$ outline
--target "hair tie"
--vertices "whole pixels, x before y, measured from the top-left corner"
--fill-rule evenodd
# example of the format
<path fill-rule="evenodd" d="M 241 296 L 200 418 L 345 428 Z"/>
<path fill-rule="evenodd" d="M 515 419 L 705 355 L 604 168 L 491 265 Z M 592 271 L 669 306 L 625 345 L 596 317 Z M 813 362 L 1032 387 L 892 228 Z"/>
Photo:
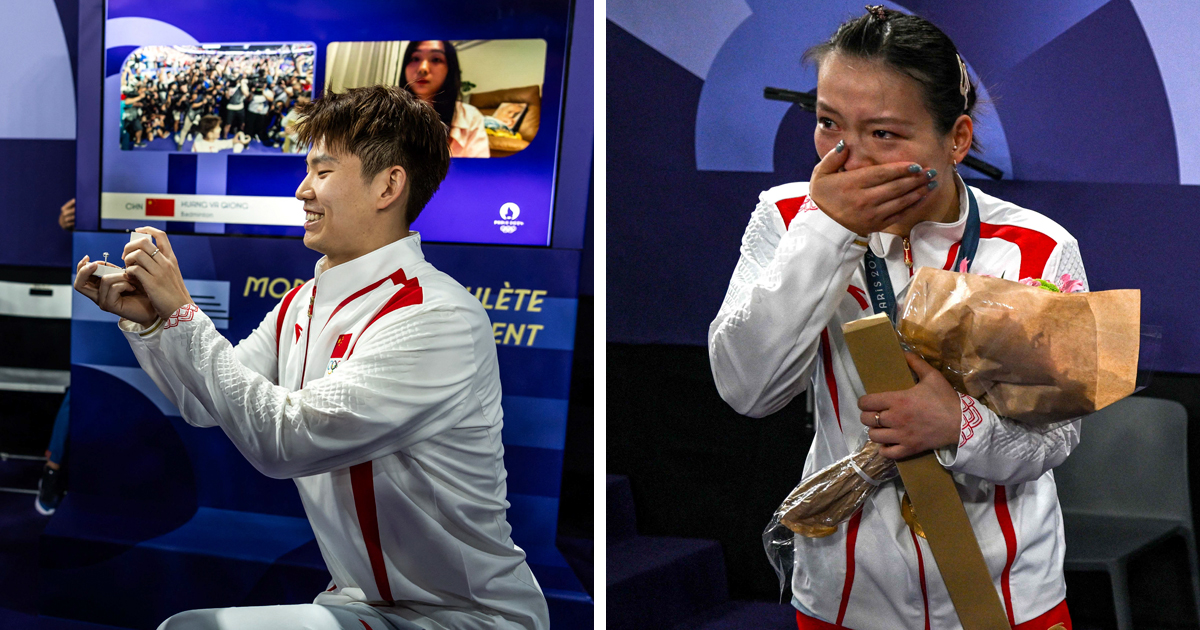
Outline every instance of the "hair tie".
<path fill-rule="evenodd" d="M 969 110 L 969 100 L 968 96 L 971 85 L 965 64 L 959 55 L 956 52 L 956 58 L 958 62 L 960 73 L 960 79 L 959 90 L 964 99 L 964 113 Z"/>
<path fill-rule="evenodd" d="M 885 10 L 883 5 L 866 5 L 865 9 L 878 20 L 882 22 L 888 20 L 888 15 Z"/>

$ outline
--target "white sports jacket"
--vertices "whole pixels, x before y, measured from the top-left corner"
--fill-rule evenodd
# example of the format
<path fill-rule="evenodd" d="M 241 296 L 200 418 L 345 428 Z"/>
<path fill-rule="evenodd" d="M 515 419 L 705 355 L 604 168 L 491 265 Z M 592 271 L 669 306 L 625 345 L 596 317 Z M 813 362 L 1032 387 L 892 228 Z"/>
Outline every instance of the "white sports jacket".
<path fill-rule="evenodd" d="M 194 305 L 185 306 L 162 325 L 149 331 L 123 319 L 121 325 L 141 365 L 192 426 L 220 426 L 241 452 L 261 472 L 273 478 L 293 478 L 332 578 L 331 589 L 315 598 L 318 604 L 369 602 L 428 629 L 544 629 L 549 627 L 547 605 L 521 549 L 514 545 L 506 518 L 506 473 L 503 461 L 501 391 L 493 333 L 484 309 L 463 287 L 425 261 L 417 234 L 325 271 L 325 258 L 316 264 L 315 278 L 292 291 L 236 349 Z"/>
<path fill-rule="evenodd" d="M 856 400 L 865 394 L 840 330 L 843 323 L 872 315 L 863 261 L 867 246 L 885 261 L 899 304 L 906 298 L 911 274 L 904 264 L 901 237 L 873 233 L 866 244 L 807 200 L 808 183 L 789 183 L 763 192 L 742 239 L 741 256 L 720 310 L 709 331 L 709 352 L 713 375 L 722 397 L 741 414 L 758 418 L 777 411 L 807 388 L 815 399 L 816 434 L 803 468 L 805 477 L 858 450 L 867 441 Z M 939 449 L 938 458 L 953 474 L 995 585 L 1013 625 L 1036 618 L 1065 600 L 1063 529 L 1052 468 L 1064 461 L 1079 439 L 1079 421 L 1039 431 L 1000 417 L 972 398 L 963 395 L 961 435 L 957 448 Z M 796 537 L 793 603 L 824 621 L 859 629 L 889 627 L 954 629 L 961 627 L 926 541 L 915 536 L 901 516 L 902 483 L 898 480 L 882 484 L 857 515 L 826 539 Z M 971 272 L 1016 280 L 1028 277 L 1058 280 L 1065 272 L 1087 284 L 1075 239 L 1052 220 L 974 189 L 981 218 L 981 237 Z M 914 226 L 909 237 L 914 266 L 952 267 L 964 231 L 968 206 L 965 184 L 958 178 L 960 220 L 951 224 L 924 222 Z"/>

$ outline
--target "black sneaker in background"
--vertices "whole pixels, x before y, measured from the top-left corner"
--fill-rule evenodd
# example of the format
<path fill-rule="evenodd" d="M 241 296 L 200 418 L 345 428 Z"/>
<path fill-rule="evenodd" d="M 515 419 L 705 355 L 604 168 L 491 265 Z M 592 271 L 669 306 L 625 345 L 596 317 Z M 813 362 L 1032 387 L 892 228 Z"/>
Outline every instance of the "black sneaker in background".
<path fill-rule="evenodd" d="M 46 465 L 43 469 L 42 477 L 39 481 L 39 491 L 34 506 L 39 513 L 46 516 L 52 515 L 61 501 L 64 492 L 62 486 L 62 471 Z"/>

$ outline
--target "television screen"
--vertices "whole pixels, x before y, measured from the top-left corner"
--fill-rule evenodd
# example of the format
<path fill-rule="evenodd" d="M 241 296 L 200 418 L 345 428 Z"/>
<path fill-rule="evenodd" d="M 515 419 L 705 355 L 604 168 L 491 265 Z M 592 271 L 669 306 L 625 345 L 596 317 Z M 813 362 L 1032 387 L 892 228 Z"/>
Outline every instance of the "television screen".
<path fill-rule="evenodd" d="M 100 125 L 101 161 L 98 228 L 123 231 L 149 223 L 173 233 L 303 236 L 304 212 L 294 193 L 305 173 L 304 153 L 294 133 L 297 105 L 323 93 L 379 84 L 402 87 L 431 102 L 448 125 L 452 161 L 447 179 L 413 226 L 426 241 L 547 246 L 550 240 L 569 9 L 568 1 L 520 0 L 483 7 L 475 3 L 324 2 L 303 0 L 287 3 L 220 0 L 171 4 L 147 0 L 110 1 L 105 33 L 106 59 Z"/>

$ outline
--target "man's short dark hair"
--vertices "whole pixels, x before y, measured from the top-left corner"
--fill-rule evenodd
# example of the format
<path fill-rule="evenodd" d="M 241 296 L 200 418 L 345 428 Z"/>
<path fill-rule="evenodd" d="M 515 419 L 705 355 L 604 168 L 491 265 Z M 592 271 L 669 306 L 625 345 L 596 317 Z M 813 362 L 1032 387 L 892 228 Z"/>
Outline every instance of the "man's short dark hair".
<path fill-rule="evenodd" d="M 206 115 L 201 118 L 199 125 L 199 138 L 206 139 L 207 134 L 214 129 L 219 128 L 221 124 L 221 120 L 218 116 L 212 115 Z"/>
<path fill-rule="evenodd" d="M 322 98 L 296 107 L 302 118 L 296 125 L 299 143 L 310 146 L 321 139 L 330 153 L 346 153 L 358 157 L 362 163 L 362 177 L 368 182 L 381 171 L 398 164 L 407 174 L 408 198 L 406 208 L 406 220 L 411 225 L 436 191 L 447 174 L 450 161 L 448 129 L 432 106 L 399 87 L 377 85 L 369 87 L 353 88 L 341 93 L 326 92 Z"/>

